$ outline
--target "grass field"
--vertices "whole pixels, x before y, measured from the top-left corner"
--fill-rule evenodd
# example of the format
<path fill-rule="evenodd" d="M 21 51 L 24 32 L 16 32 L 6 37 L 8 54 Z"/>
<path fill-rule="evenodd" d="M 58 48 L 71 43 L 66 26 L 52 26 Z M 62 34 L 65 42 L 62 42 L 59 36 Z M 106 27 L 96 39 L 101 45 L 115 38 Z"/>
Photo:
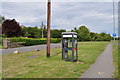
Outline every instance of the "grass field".
<path fill-rule="evenodd" d="M 4 48 L 2 47 L 4 46 L 0 45 L 0 49 Z"/>
<path fill-rule="evenodd" d="M 0 53 L 0 80 L 1 80 L 2 76 L 1 73 L 2 75 L 2 57 Z"/>
<path fill-rule="evenodd" d="M 116 78 L 120 78 L 120 74 L 117 74 L 120 73 L 120 71 L 119 73 L 118 70 L 118 58 L 119 60 L 118 55 L 118 49 L 119 51 L 118 46 L 118 41 L 114 42 L 116 43 L 113 42 L 113 55 L 115 68 L 115 72 L 114 75 L 115 73 L 114 77 Z M 115 45 L 114 46 L 114 44 L 115 44 Z"/>
<path fill-rule="evenodd" d="M 2 68 L 3 70 L 3 78 L 79 78 L 82 73 L 90 66 L 90 64 L 94 63 L 99 54 L 102 52 L 109 43 L 110 42 L 80 42 L 78 47 L 79 49 L 78 53 L 79 55 L 79 59 L 80 63 L 70 62 L 65 61 L 61 60 L 61 48 L 59 48 L 51 49 L 51 56 L 50 58 L 46 58 L 45 55 L 46 51 L 44 50 L 38 51 L 26 52 L 18 54 L 6 54 L 2 56 L 3 60 Z"/>

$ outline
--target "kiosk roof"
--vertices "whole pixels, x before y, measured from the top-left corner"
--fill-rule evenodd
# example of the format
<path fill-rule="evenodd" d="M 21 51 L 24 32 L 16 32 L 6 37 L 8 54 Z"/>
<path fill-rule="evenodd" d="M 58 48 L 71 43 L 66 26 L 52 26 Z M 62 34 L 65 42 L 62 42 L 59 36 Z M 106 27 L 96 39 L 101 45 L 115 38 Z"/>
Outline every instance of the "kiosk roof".
<path fill-rule="evenodd" d="M 78 33 L 74 32 L 62 32 L 62 35 L 67 34 L 75 34 L 76 35 Z"/>

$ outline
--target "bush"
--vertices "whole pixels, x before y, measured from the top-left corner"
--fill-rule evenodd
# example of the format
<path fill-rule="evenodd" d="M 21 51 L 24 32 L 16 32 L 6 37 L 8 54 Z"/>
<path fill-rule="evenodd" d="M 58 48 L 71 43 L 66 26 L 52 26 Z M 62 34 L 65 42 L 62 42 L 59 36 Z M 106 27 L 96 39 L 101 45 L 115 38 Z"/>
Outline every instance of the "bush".
<path fill-rule="evenodd" d="M 3 40 L 1 36 L 0 38 L 0 45 L 2 45 L 2 40 Z"/>
<path fill-rule="evenodd" d="M 11 42 L 24 42 L 25 44 L 23 45 L 27 46 L 36 45 L 42 44 L 46 44 L 47 41 L 46 38 L 19 38 L 15 37 L 17 38 L 10 38 Z M 51 38 L 51 43 L 57 43 L 61 42 L 61 39 L 59 38 Z"/>

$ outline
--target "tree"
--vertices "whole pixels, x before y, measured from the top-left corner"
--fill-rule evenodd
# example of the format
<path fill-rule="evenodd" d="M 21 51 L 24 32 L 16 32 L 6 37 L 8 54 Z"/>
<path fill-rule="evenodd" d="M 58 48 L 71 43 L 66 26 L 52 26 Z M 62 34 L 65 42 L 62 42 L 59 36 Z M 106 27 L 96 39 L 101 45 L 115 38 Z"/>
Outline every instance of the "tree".
<path fill-rule="evenodd" d="M 103 37 L 99 34 L 97 34 L 97 38 L 94 40 L 99 41 L 103 41 Z"/>
<path fill-rule="evenodd" d="M 1 35 L 2 33 L 2 24 L 5 20 L 5 17 L 0 15 L 0 36 L 3 36 Z"/>
<path fill-rule="evenodd" d="M 102 36 L 102 40 L 105 41 L 110 41 L 112 38 L 110 34 L 105 34 L 107 33 L 103 32 L 98 35 Z"/>
<path fill-rule="evenodd" d="M 21 29 L 18 22 L 17 23 L 15 19 L 11 20 L 8 19 L 4 21 L 2 25 L 2 34 L 4 34 L 8 37 L 20 36 L 21 34 Z"/>
<path fill-rule="evenodd" d="M 0 24 L 1 24 L 5 21 L 5 17 L 0 15 Z"/>
<path fill-rule="evenodd" d="M 52 29 L 54 30 L 51 30 L 51 37 L 54 38 L 61 38 L 61 34 L 62 32 L 66 32 L 66 30 L 60 29 L 61 30 L 56 29 Z"/>
<path fill-rule="evenodd" d="M 36 38 L 40 38 L 41 37 L 40 34 L 41 36 L 40 29 L 39 30 L 37 26 L 35 27 L 23 27 L 22 30 L 22 35 L 23 37 Z"/>
<path fill-rule="evenodd" d="M 44 38 L 48 37 L 47 36 L 47 30 L 45 24 L 43 28 L 39 28 L 37 26 L 35 27 L 26 27 L 22 25 L 21 28 L 22 29 L 21 33 L 22 37 L 36 38 L 42 38 L 42 29 L 43 29 Z M 55 29 L 51 30 L 51 37 L 54 38 L 61 38 L 61 34 L 62 32 L 66 32 L 66 30 L 62 29 L 58 30 L 60 29 Z"/>
<path fill-rule="evenodd" d="M 90 32 L 88 28 L 84 26 L 81 26 L 77 29 L 75 26 L 74 30 L 70 30 L 77 33 L 79 41 L 89 41 L 90 39 Z"/>
<path fill-rule="evenodd" d="M 45 25 L 43 29 L 44 38 L 47 38 L 47 29 Z"/>
<path fill-rule="evenodd" d="M 90 32 L 90 39 L 91 41 L 95 41 L 97 39 L 97 35 L 99 34 L 92 32 Z"/>

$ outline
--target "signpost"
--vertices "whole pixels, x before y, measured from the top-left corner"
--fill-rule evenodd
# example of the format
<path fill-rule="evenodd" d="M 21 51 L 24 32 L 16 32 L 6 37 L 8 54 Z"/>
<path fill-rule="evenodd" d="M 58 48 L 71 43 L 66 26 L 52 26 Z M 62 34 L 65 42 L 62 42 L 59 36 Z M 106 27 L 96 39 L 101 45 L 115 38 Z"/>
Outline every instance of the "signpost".
<path fill-rule="evenodd" d="M 113 37 L 116 37 L 116 33 L 113 33 Z"/>
<path fill-rule="evenodd" d="M 114 40 L 114 44 L 115 42 L 116 33 L 113 33 Z"/>

